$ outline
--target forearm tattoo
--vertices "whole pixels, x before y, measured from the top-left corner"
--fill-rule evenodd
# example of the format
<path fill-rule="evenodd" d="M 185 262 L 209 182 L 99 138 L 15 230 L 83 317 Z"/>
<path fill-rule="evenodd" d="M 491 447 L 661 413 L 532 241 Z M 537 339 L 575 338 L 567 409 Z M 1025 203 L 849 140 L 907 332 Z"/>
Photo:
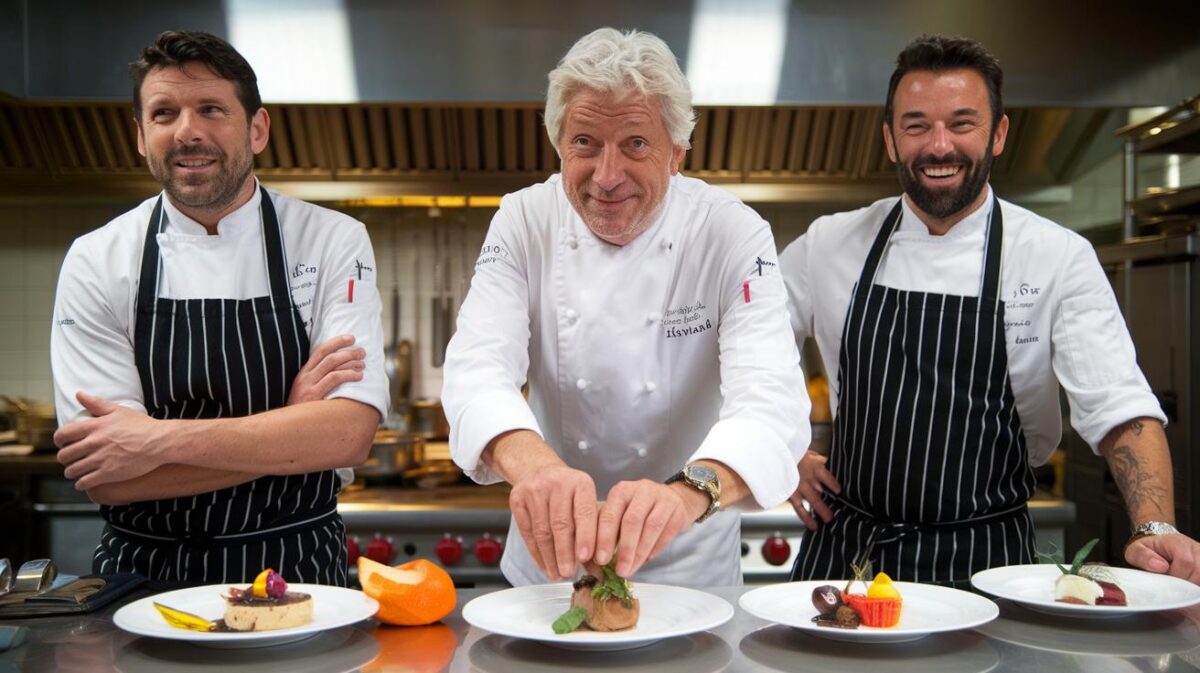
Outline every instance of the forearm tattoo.
<path fill-rule="evenodd" d="M 1135 516 L 1146 508 L 1152 508 L 1161 516 L 1165 514 L 1163 504 L 1169 497 L 1169 491 L 1162 482 L 1162 476 L 1149 471 L 1138 453 L 1132 445 L 1130 434 L 1136 437 L 1141 437 L 1144 425 L 1141 420 L 1135 419 L 1121 426 L 1114 434 L 1115 438 L 1114 445 L 1108 452 L 1108 463 L 1115 480 L 1126 501 L 1131 516 Z"/>

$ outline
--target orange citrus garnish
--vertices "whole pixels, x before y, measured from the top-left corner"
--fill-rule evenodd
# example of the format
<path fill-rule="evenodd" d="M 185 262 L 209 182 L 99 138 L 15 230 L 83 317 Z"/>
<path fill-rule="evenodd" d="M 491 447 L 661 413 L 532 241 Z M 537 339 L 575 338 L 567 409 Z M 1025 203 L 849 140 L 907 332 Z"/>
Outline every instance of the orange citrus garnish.
<path fill-rule="evenodd" d="M 418 559 L 396 567 L 390 567 L 361 556 L 358 561 L 359 581 L 365 594 L 379 602 L 380 606 L 375 618 L 387 624 L 413 626 L 430 624 L 443 618 L 455 608 L 457 597 L 453 582 L 448 573 L 439 566 L 426 559 Z"/>

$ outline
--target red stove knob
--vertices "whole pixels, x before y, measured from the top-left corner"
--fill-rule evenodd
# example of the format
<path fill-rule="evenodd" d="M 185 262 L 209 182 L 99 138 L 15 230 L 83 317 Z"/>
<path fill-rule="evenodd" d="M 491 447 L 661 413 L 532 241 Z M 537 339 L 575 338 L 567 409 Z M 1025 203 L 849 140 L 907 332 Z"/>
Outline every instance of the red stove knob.
<path fill-rule="evenodd" d="M 787 562 L 791 554 L 791 549 L 790 545 L 780 532 L 774 532 L 762 545 L 762 554 L 765 560 L 772 565 L 778 566 L 783 565 Z"/>
<path fill-rule="evenodd" d="M 355 565 L 360 555 L 360 552 L 357 538 L 353 537 L 347 537 L 346 540 L 348 563 L 351 567 Z"/>
<path fill-rule="evenodd" d="M 384 539 L 381 534 L 376 533 L 375 537 L 367 544 L 363 555 L 372 560 L 386 565 L 390 563 L 394 552 L 394 545 L 391 537 Z"/>
<path fill-rule="evenodd" d="M 481 564 L 491 566 L 498 565 L 503 551 L 502 541 L 492 538 L 490 534 L 485 533 L 480 539 L 475 542 L 474 549 L 474 554 Z"/>
<path fill-rule="evenodd" d="M 449 533 L 445 533 L 444 538 L 435 544 L 435 552 L 437 556 L 445 566 L 457 565 L 464 555 L 464 550 L 461 538 L 455 538 Z"/>

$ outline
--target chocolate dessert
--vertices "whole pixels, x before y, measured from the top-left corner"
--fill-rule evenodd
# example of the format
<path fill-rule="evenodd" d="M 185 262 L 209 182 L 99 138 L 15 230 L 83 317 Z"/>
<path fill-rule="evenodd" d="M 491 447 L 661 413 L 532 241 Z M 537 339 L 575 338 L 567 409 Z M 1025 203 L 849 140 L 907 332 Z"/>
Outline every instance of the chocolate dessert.
<path fill-rule="evenodd" d="M 268 631 L 295 627 L 310 623 L 313 615 L 313 602 L 310 594 L 287 591 L 287 584 L 279 575 L 268 569 L 259 575 L 249 589 L 230 588 L 225 597 L 227 606 L 223 621 L 226 627 L 234 631 Z"/>

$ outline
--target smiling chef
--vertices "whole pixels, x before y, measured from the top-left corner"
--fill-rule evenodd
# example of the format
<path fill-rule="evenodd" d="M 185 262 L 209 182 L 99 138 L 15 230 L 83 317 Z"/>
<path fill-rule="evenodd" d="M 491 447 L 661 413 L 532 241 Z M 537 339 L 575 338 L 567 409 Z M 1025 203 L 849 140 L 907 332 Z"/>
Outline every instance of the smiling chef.
<path fill-rule="evenodd" d="M 500 568 L 515 586 L 571 577 L 581 562 L 607 563 L 616 555 L 618 573 L 647 581 L 703 586 L 740 584 L 740 519 L 730 506 L 769 507 L 785 502 L 797 485 L 796 464 L 809 441 L 807 401 L 769 225 L 731 194 L 678 174 L 695 121 L 689 86 L 668 46 L 652 34 L 605 29 L 583 36 L 550 74 L 545 120 L 550 140 L 562 159 L 561 175 L 505 197 L 492 222 L 446 358 L 443 398 L 450 424 L 452 457 L 472 478 L 483 483 L 510 481 L 513 524 L 525 544 L 508 544 Z M 529 401 L 520 393 L 528 380 Z"/>
<path fill-rule="evenodd" d="M 1089 243 L 1075 233 L 995 196 L 988 184 L 992 160 L 1003 151 L 1010 120 L 1002 112 L 1000 63 L 976 41 L 929 35 L 913 42 L 900 55 L 890 83 L 882 133 L 905 193 L 858 210 L 822 218 L 780 255 L 798 338 L 815 337 L 831 379 L 831 405 L 835 410 L 831 456 L 804 455 L 794 506 L 811 530 L 799 551 L 792 579 L 844 577 L 858 552 L 872 546 L 873 566 L 897 579 L 965 587 L 978 569 L 1033 562 L 1034 530 L 1026 504 L 1036 485 L 1031 466 L 1045 463 L 1061 437 L 1060 385 L 1067 391 L 1073 428 L 1106 460 L 1126 500 L 1134 531 L 1124 556 L 1133 566 L 1199 581 L 1197 542 L 1175 531 L 1170 458 L 1163 429 L 1164 415 L 1136 363 L 1133 345 L 1108 282 Z"/>

